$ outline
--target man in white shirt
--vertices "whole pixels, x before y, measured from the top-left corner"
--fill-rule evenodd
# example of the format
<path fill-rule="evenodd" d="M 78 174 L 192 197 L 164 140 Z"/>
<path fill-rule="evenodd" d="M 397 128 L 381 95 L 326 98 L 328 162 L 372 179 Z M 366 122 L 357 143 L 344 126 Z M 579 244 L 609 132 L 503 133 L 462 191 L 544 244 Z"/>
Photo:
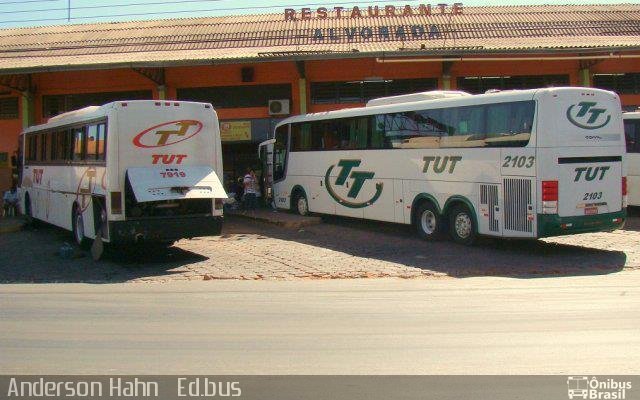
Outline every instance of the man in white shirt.
<path fill-rule="evenodd" d="M 258 184 L 257 179 L 255 173 L 251 168 L 247 168 L 247 172 L 245 176 L 243 181 L 244 187 L 244 204 L 246 209 L 251 210 L 255 209 L 257 206 L 257 196 L 258 190 L 256 189 Z"/>

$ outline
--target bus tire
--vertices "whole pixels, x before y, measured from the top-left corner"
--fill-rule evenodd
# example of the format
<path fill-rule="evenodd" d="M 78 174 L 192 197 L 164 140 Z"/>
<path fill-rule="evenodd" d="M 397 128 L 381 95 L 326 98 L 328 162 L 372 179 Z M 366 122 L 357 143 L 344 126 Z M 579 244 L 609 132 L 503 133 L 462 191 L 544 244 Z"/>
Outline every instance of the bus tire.
<path fill-rule="evenodd" d="M 430 201 L 423 201 L 418 207 L 415 216 L 415 224 L 419 237 L 426 240 L 436 240 L 442 238 L 443 224 L 443 216 L 439 214 L 437 209 Z"/>
<path fill-rule="evenodd" d="M 297 214 L 301 216 L 309 216 L 309 210 L 308 201 L 306 195 L 299 190 L 294 193 L 292 200 L 292 205 L 293 211 Z"/>
<path fill-rule="evenodd" d="M 33 211 L 29 193 L 25 193 L 25 203 L 24 214 L 27 226 L 31 228 L 36 228 L 37 226 L 37 221 L 33 216 Z"/>
<path fill-rule="evenodd" d="M 466 245 L 471 245 L 477 240 L 477 228 L 472 213 L 466 205 L 458 204 L 453 206 L 453 207 L 449 213 L 449 232 L 451 237 L 454 242 Z"/>
<path fill-rule="evenodd" d="M 84 223 L 83 219 L 82 212 L 79 212 L 77 205 L 74 205 L 72 213 L 72 231 L 74 240 L 78 246 L 84 249 L 88 249 L 89 245 L 89 239 L 85 237 L 84 228 Z"/>

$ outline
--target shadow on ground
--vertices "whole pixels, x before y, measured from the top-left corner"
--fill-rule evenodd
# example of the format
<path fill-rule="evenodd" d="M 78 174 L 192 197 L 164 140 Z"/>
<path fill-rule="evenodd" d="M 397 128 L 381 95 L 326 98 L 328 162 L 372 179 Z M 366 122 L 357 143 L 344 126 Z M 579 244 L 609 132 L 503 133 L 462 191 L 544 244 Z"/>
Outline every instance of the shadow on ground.
<path fill-rule="evenodd" d="M 482 239 L 478 245 L 471 247 L 461 246 L 448 241 L 426 242 L 417 238 L 411 227 L 400 225 L 332 217 L 326 218 L 324 223 L 299 229 L 290 229 L 238 217 L 228 216 L 220 240 L 212 241 L 208 238 L 198 239 L 167 248 L 145 247 L 129 252 L 109 251 L 101 261 L 94 262 L 87 251 L 80 258 L 64 259 L 57 255 L 58 249 L 72 238 L 69 232 L 47 225 L 38 228 L 0 236 L 0 282 L 25 283 L 70 282 L 114 283 L 134 280 L 151 281 L 206 279 L 210 270 L 214 280 L 219 267 L 234 266 L 236 252 L 253 248 L 259 239 L 277 239 L 277 245 L 286 249 L 287 242 L 296 242 L 301 253 L 289 254 L 285 264 L 307 264 L 323 273 L 323 268 L 335 272 L 335 262 L 332 270 L 324 265 L 337 255 L 326 250 L 339 252 L 338 270 L 342 259 L 361 264 L 361 270 L 367 271 L 367 262 L 384 261 L 398 266 L 389 268 L 399 272 L 388 276 L 404 276 L 403 271 L 414 271 L 410 276 L 450 276 L 454 277 L 495 276 L 526 278 L 608 274 L 621 271 L 627 262 L 627 254 L 623 251 L 607 250 L 595 242 L 593 246 L 563 244 L 551 242 Z M 242 246 L 222 257 L 220 250 L 240 241 Z M 262 271 L 260 265 L 267 260 L 257 255 L 253 268 Z M 242 271 L 228 278 L 241 278 Z M 199 248 L 196 253 L 187 248 Z M 273 278 L 265 273 L 264 279 Z M 324 259 L 323 252 L 328 254 Z"/>
<path fill-rule="evenodd" d="M 50 225 L 40 224 L 38 227 L 0 236 L 0 282 L 5 283 L 87 282 L 96 283 L 114 283 L 161 276 L 183 276 L 189 272 L 184 269 L 185 265 L 206 260 L 204 256 L 175 247 L 159 246 L 127 249 L 123 251 L 106 250 L 104 258 L 97 262 L 92 259 L 90 253 L 76 248 L 75 254 L 70 258 L 59 257 L 59 250 L 64 244 L 72 241 L 70 233 L 66 231 Z"/>

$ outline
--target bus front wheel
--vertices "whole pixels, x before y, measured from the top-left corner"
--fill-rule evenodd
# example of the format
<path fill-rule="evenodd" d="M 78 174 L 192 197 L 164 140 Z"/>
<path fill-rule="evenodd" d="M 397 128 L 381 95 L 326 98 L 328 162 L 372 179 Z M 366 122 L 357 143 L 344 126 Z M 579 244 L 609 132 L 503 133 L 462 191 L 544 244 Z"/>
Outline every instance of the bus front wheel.
<path fill-rule="evenodd" d="M 457 243 L 468 245 L 472 245 L 475 241 L 477 237 L 477 229 L 471 212 L 467 206 L 463 205 L 455 205 L 449 214 L 449 232 L 452 239 Z"/>
<path fill-rule="evenodd" d="M 72 214 L 72 230 L 74 239 L 76 243 L 79 246 L 84 249 L 88 248 L 89 242 L 85 235 L 83 217 L 77 206 L 74 206 Z"/>
<path fill-rule="evenodd" d="M 415 223 L 419 237 L 420 237 L 426 240 L 435 240 L 441 238 L 442 226 L 442 218 L 437 209 L 431 202 L 424 202 L 418 206 L 416 214 Z"/>
<path fill-rule="evenodd" d="M 299 215 L 303 216 L 307 216 L 309 213 L 308 201 L 305 194 L 303 193 L 297 192 L 294 196 L 293 200 L 293 204 L 295 212 Z"/>

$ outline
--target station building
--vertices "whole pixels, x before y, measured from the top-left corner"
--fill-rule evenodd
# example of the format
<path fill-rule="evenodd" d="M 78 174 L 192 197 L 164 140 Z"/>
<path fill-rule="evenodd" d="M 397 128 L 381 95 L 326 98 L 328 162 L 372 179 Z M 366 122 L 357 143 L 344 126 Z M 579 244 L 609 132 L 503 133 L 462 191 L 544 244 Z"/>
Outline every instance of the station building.
<path fill-rule="evenodd" d="M 276 123 L 289 115 L 361 106 L 370 98 L 437 89 L 482 93 L 489 89 L 513 89 L 568 85 L 599 87 L 619 92 L 625 110 L 640 107 L 640 4 L 597 5 L 467 7 L 460 3 L 447 5 L 411 4 L 402 7 L 377 5 L 288 9 L 270 14 L 16 28 L 0 30 L 0 191 L 10 187 L 12 159 L 21 130 L 63 112 L 110 101 L 130 99 L 187 100 L 212 102 L 221 121 L 225 173 L 236 177 L 245 167 L 257 163 L 257 144 L 267 138 Z"/>

